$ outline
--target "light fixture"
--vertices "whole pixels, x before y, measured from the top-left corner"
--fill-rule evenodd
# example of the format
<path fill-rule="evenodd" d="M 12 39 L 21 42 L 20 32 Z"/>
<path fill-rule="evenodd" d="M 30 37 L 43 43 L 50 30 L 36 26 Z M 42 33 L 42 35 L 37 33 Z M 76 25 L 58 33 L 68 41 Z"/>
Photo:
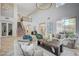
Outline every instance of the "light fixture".
<path fill-rule="evenodd" d="M 37 8 L 41 10 L 49 9 L 52 5 L 52 3 L 37 3 L 36 5 L 36 9 Z"/>
<path fill-rule="evenodd" d="M 56 3 L 56 6 L 57 8 L 61 6 L 65 5 L 65 3 Z"/>

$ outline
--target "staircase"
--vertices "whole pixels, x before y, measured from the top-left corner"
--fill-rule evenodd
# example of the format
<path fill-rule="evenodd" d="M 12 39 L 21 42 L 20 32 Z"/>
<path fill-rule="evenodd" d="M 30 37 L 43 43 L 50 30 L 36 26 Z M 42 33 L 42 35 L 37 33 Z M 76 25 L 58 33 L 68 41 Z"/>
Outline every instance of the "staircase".
<path fill-rule="evenodd" d="M 17 36 L 20 37 L 26 34 L 24 26 L 22 22 L 18 22 L 17 25 Z"/>

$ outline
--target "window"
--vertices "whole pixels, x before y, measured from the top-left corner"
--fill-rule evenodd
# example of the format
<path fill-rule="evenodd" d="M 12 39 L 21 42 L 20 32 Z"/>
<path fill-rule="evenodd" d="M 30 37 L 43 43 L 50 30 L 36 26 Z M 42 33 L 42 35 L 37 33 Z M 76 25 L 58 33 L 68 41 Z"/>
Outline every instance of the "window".
<path fill-rule="evenodd" d="M 7 27 L 6 23 L 2 23 L 2 36 L 6 36 L 7 34 Z"/>
<path fill-rule="evenodd" d="M 12 35 L 12 24 L 8 24 L 8 35 Z"/>
<path fill-rule="evenodd" d="M 1 25 L 2 29 L 1 27 L 2 32 L 2 36 L 12 36 L 12 24 L 10 23 L 1 23 Z"/>
<path fill-rule="evenodd" d="M 56 30 L 57 28 L 57 33 L 65 31 L 66 32 L 71 32 L 75 33 L 76 31 L 76 18 L 69 18 L 67 19 L 58 20 L 57 23 L 57 27 Z"/>
<path fill-rule="evenodd" d="M 65 19 L 64 22 L 64 30 L 68 32 L 76 32 L 76 18 L 71 18 L 69 19 Z"/>

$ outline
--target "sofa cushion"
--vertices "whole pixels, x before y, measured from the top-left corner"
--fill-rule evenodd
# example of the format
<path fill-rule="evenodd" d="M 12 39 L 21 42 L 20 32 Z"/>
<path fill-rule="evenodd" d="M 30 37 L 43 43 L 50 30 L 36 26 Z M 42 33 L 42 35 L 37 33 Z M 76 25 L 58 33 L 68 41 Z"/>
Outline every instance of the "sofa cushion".
<path fill-rule="evenodd" d="M 34 51 L 33 46 L 32 44 L 29 45 L 23 44 L 22 43 L 21 47 L 23 51 L 25 56 L 32 56 Z"/>

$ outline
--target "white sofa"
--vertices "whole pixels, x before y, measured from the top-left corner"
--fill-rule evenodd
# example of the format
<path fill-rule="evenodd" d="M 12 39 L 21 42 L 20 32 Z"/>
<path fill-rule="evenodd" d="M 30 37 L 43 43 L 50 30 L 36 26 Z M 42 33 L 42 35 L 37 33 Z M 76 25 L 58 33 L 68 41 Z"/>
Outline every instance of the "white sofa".
<path fill-rule="evenodd" d="M 27 43 L 21 42 L 16 42 L 14 46 L 14 55 L 17 56 L 55 56 L 55 55 L 48 51 L 36 45 L 32 44 L 28 45 L 28 41 Z"/>

